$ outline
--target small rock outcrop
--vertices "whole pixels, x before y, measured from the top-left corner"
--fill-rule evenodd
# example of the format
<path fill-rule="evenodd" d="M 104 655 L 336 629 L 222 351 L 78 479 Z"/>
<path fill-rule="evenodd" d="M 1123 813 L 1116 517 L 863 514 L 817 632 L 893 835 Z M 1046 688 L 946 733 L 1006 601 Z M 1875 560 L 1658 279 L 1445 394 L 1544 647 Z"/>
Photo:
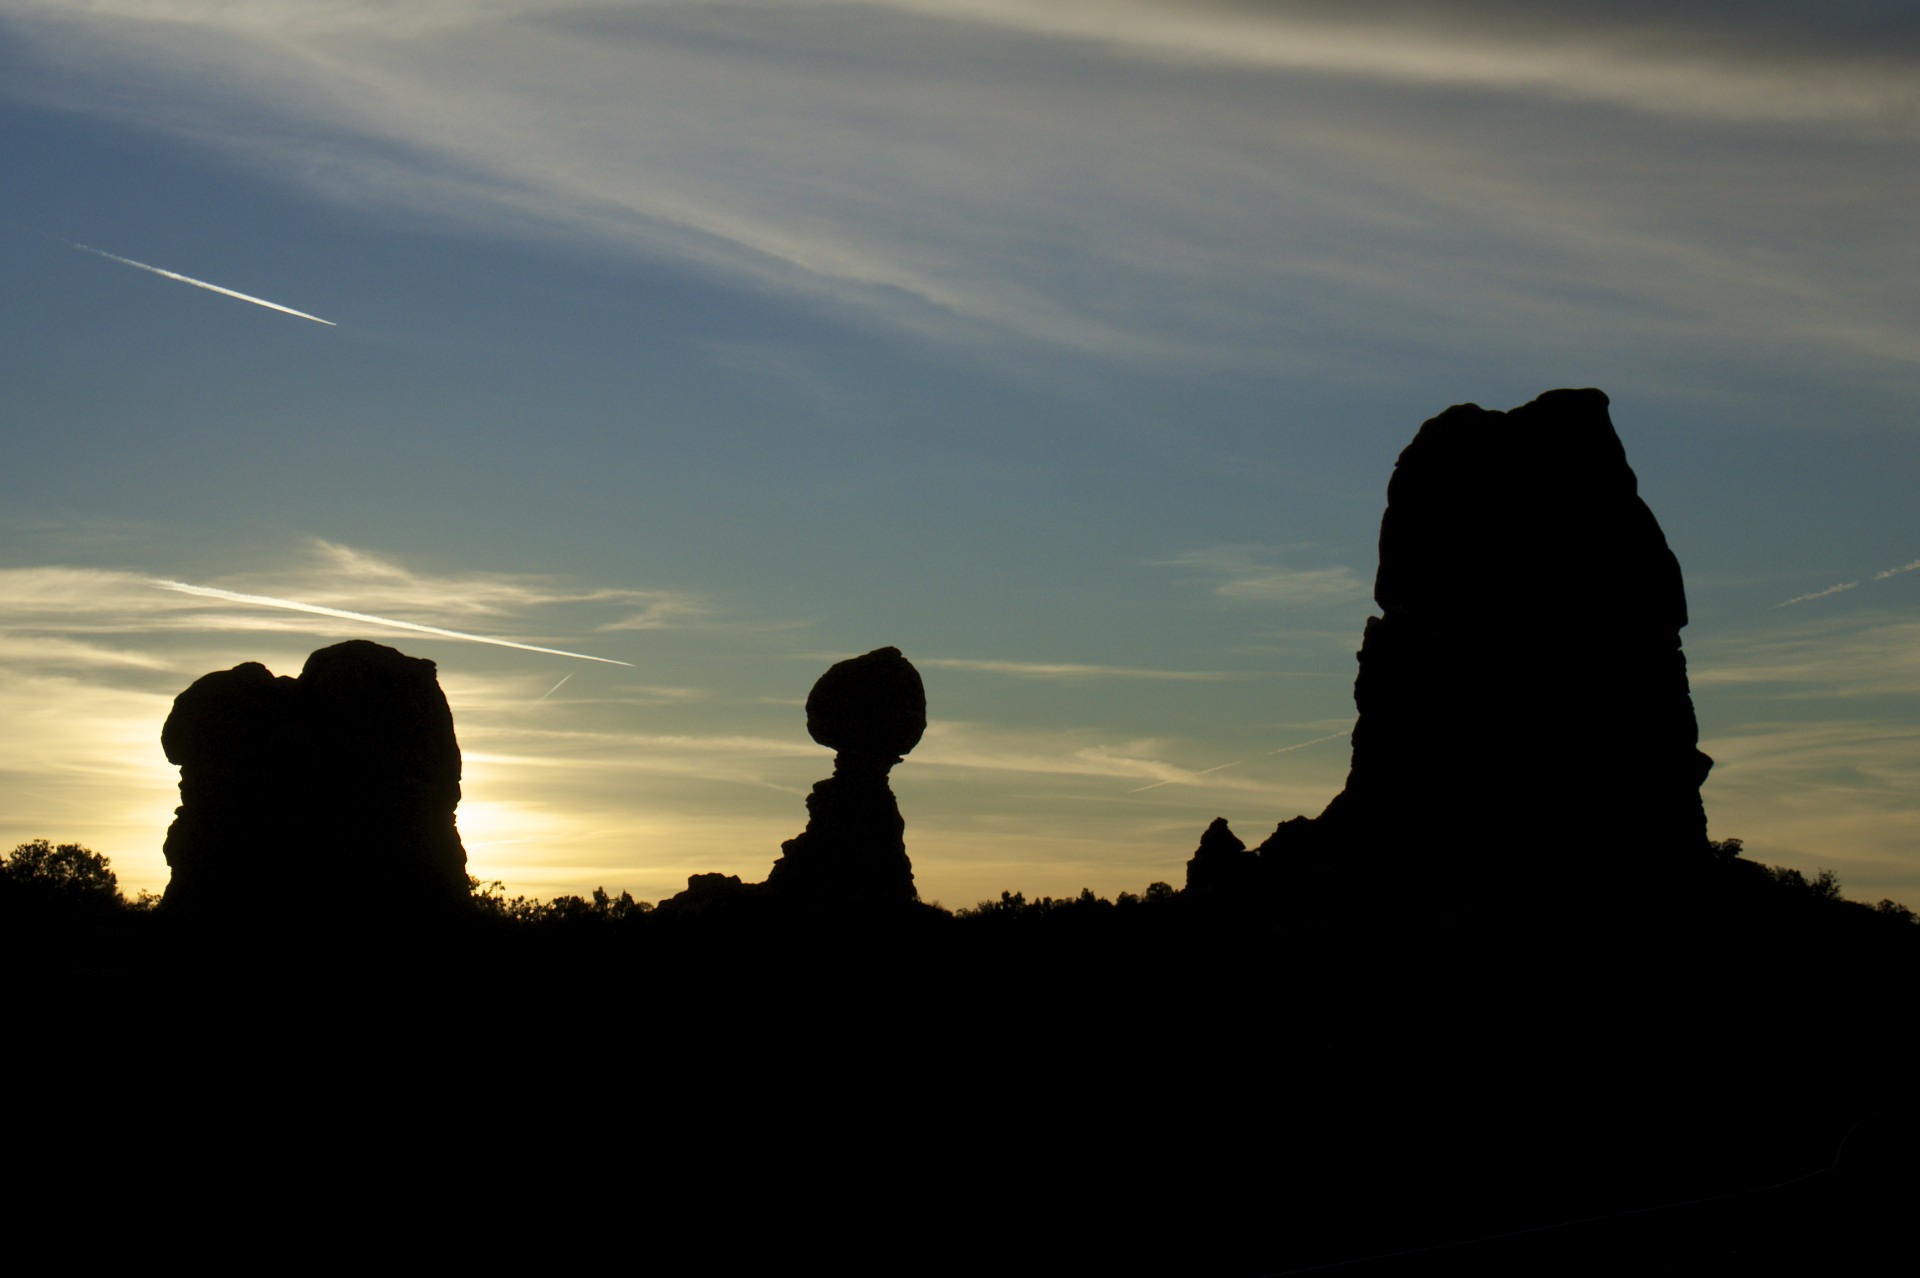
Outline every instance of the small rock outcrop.
<path fill-rule="evenodd" d="M 431 662 L 358 639 L 313 652 L 298 678 L 278 677 L 254 661 L 204 676 L 177 697 L 161 734 L 166 756 L 181 768 L 181 802 L 164 847 L 172 872 L 164 902 L 171 913 L 235 916 L 277 914 L 308 904 L 337 912 L 341 904 L 328 882 L 347 870 L 368 908 L 401 914 L 461 901 L 467 895 L 466 857 L 455 823 L 462 763 L 450 711 Z"/>
<path fill-rule="evenodd" d="M 1216 818 L 1206 829 L 1194 854 L 1186 864 L 1186 889 L 1190 892 L 1205 894 L 1237 892 L 1248 886 L 1257 868 L 1257 858 L 1231 830 L 1226 818 Z"/>
<path fill-rule="evenodd" d="M 926 699 L 919 673 L 897 648 L 887 647 L 833 665 L 816 683 L 806 703 L 808 731 L 815 741 L 836 750 L 833 776 L 816 784 L 807 800 L 809 819 L 805 832 L 785 844 L 764 885 L 771 896 L 861 907 L 909 904 L 918 899 L 904 843 L 904 823 L 887 779 L 890 769 L 918 744 L 926 728 Z"/>
<path fill-rule="evenodd" d="M 1712 761 L 1701 753 L 1679 634 L 1688 619 L 1680 568 L 1638 486 L 1599 390 L 1556 390 L 1505 414 L 1461 404 L 1426 422 L 1397 460 L 1382 524 L 1375 598 L 1383 614 L 1366 623 L 1355 695 L 1359 715 L 1346 787 L 1315 822 L 1285 822 L 1261 848 L 1263 858 L 1364 846 L 1375 865 L 1469 852 L 1484 865 L 1598 854 L 1646 859 L 1705 854 L 1707 834 L 1700 789 Z"/>

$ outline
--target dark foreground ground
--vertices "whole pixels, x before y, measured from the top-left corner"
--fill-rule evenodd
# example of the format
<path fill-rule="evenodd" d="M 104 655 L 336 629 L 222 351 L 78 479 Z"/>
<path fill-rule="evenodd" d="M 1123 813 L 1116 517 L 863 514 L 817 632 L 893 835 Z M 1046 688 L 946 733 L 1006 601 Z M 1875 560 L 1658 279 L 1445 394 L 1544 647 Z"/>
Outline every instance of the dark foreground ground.
<path fill-rule="evenodd" d="M 874 917 L 736 909 L 689 916 L 602 913 L 538 925 L 482 916 L 423 929 L 347 914 L 264 917 L 193 929 L 153 914 L 8 932 L 8 1232 L 74 1262 L 116 1255 L 274 1268 L 301 1261 L 649 1268 L 665 1272 L 1616 1273 L 1905 1272 L 1915 1198 L 1913 975 L 1920 971 L 1920 931 L 1909 920 L 1783 886 L 1745 867 L 1651 887 L 1523 890 L 1207 902 L 1167 892 L 1123 908 L 1092 901 Z"/>

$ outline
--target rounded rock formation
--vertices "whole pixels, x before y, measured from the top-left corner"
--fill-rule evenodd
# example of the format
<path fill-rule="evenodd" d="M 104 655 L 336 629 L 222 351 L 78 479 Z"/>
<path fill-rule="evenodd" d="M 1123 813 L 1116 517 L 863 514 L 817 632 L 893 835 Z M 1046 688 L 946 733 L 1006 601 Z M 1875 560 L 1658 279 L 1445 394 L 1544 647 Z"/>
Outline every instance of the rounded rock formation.
<path fill-rule="evenodd" d="M 368 641 L 349 641 L 312 653 L 298 679 L 275 676 L 254 661 L 204 676 L 177 697 L 161 735 L 167 758 L 181 767 L 181 802 L 164 851 L 172 872 L 165 899 L 169 912 L 233 918 L 340 909 L 342 903 L 316 886 L 346 869 L 362 884 L 357 899 L 366 910 L 402 916 L 460 901 L 467 895 L 465 853 L 453 817 L 460 797 L 461 759 L 450 712 L 432 663 Z"/>
<path fill-rule="evenodd" d="M 815 684 L 806 702 L 807 726 L 811 739 L 838 752 L 899 760 L 917 745 L 926 729 L 926 701 L 923 683 L 915 667 L 894 647 L 887 647 L 834 664 Z"/>

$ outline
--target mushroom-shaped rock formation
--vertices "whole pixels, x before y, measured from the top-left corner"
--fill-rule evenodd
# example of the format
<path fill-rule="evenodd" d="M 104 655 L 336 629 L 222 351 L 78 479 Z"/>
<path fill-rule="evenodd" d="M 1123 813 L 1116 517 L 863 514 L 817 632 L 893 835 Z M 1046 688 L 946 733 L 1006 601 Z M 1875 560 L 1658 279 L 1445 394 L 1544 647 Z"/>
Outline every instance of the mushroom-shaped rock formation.
<path fill-rule="evenodd" d="M 1383 867 L 1435 860 L 1449 848 L 1471 854 L 1486 868 L 1508 869 L 1595 854 L 1639 860 L 1706 853 L 1706 823 L 1699 790 L 1712 761 L 1701 753 L 1679 634 L 1688 619 L 1680 569 L 1630 470 L 1600 390 L 1555 390 L 1510 413 L 1459 405 L 1426 422 L 1398 458 L 1382 523 L 1375 598 L 1383 613 L 1367 622 L 1355 694 L 1359 712 L 1347 785 L 1315 823 L 1287 822 L 1260 848 L 1264 859 L 1338 847 Z"/>
<path fill-rule="evenodd" d="M 809 734 L 818 742 L 837 750 L 833 776 L 816 783 L 807 801 L 809 820 L 804 833 L 786 842 L 768 877 L 765 888 L 775 896 L 851 906 L 906 904 L 918 900 L 904 843 L 904 823 L 887 780 L 888 770 L 918 743 L 926 728 L 926 699 L 920 675 L 897 648 L 887 647 L 835 664 L 817 681 L 806 703 Z"/>
<path fill-rule="evenodd" d="M 277 677 L 255 662 L 203 676 L 177 698 L 161 734 L 167 758 L 181 767 L 181 802 L 164 847 L 172 872 L 165 899 L 169 911 L 239 916 L 268 906 L 279 912 L 325 896 L 316 886 L 335 868 L 350 866 L 365 880 L 362 902 L 375 910 L 402 913 L 458 901 L 466 895 L 465 853 L 453 817 L 460 795 L 461 762 L 450 711 L 431 662 L 367 641 L 349 641 L 312 653 L 299 678 Z"/>
<path fill-rule="evenodd" d="M 806 703 L 808 734 L 817 742 L 837 751 L 841 757 L 851 755 L 886 761 L 880 765 L 883 773 L 917 745 L 926 729 L 926 702 L 923 684 L 916 669 L 897 648 L 887 647 L 834 664 L 813 686 Z"/>

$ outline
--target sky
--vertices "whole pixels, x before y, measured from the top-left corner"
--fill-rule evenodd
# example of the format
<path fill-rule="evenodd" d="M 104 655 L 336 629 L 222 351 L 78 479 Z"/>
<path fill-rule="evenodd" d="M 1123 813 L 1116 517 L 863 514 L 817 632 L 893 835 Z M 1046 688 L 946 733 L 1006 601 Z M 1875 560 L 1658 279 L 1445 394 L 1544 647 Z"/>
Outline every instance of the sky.
<path fill-rule="evenodd" d="M 1888 3 L 1289 3 L 1284 0 L 740 0 L 736 3 L 492 0 L 0 0 L 0 810 L 0 847 L 42 837 L 108 853 L 126 891 L 159 890 L 178 774 L 158 746 L 170 700 L 201 674 L 251 659 L 290 675 L 321 645 L 368 637 L 436 661 L 466 759 L 460 823 L 474 875 L 539 898 L 602 887 L 657 901 L 701 871 L 762 878 L 832 758 L 805 735 L 803 698 L 833 660 L 894 644 L 923 672 L 931 727 L 893 776 L 922 898 L 946 903 L 1177 883 L 1207 821 L 1224 815 L 1249 843 L 1339 791 L 1387 477 L 1418 424 L 1456 402 L 1510 409 L 1555 386 L 1598 386 L 1686 578 L 1693 623 L 1683 635 L 1706 752 L 1710 830 L 1767 863 L 1836 871 L 1849 896 L 1920 902 L 1920 237 L 1920 11 Z M 1488 620 L 1488 643 L 1535 643 L 1517 587 L 1515 614 Z M 1577 724 L 1515 724 L 1540 749 Z"/>

